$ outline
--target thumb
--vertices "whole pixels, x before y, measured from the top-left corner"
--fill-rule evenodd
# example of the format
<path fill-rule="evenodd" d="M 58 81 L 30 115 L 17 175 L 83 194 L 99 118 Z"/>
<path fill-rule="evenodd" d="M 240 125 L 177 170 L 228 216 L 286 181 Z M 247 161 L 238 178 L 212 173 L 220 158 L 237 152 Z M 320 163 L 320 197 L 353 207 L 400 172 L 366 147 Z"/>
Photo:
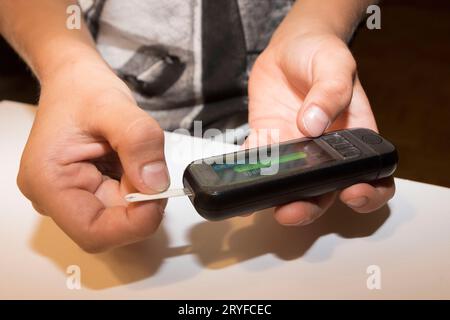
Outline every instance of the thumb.
<path fill-rule="evenodd" d="M 317 53 L 312 62 L 312 82 L 311 87 L 297 116 L 297 125 L 300 131 L 307 136 L 317 137 L 324 133 L 325 131 L 344 109 L 348 107 L 351 100 L 356 69 L 356 64 L 351 54 L 346 47 L 335 51 L 323 51 Z"/>
<path fill-rule="evenodd" d="M 164 135 L 163 131 L 155 120 L 133 103 L 128 102 L 118 105 L 103 107 L 93 117 L 93 124 L 97 132 L 108 141 L 111 146 L 118 154 L 125 173 L 128 179 L 131 183 L 139 192 L 150 193 L 161 192 L 168 188 L 170 183 L 169 176 L 164 156 Z"/>

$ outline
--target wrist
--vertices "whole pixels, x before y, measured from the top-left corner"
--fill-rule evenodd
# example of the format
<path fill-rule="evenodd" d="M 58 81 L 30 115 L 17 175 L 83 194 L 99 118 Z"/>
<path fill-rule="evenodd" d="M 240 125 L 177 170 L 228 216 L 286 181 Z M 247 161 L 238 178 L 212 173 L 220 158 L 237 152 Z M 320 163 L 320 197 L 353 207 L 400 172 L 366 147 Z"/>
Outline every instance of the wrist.
<path fill-rule="evenodd" d="M 40 70 L 38 76 L 43 93 L 48 87 L 50 91 L 71 92 L 84 88 L 89 89 L 104 87 L 108 87 L 108 83 L 113 82 L 117 77 L 113 71 L 101 58 L 99 59 L 86 55 L 81 54 L 68 57 L 62 61 L 51 64 Z"/>
<path fill-rule="evenodd" d="M 65 101 L 66 108 L 71 105 L 79 109 L 87 110 L 96 105 L 112 103 L 115 100 L 125 99 L 129 102 L 134 103 L 133 95 L 128 87 L 113 71 L 102 59 L 93 59 L 86 56 L 78 56 L 46 69 L 44 75 L 40 80 L 41 90 L 39 105 L 45 108 L 55 106 L 55 101 Z"/>
<path fill-rule="evenodd" d="M 75 78 L 75 76 L 80 76 L 87 75 L 93 72 L 93 70 L 100 70 L 113 73 L 113 72 L 95 49 L 89 46 L 80 45 L 72 49 L 70 46 L 65 46 L 62 48 L 71 48 L 62 50 L 59 48 L 46 48 L 43 52 L 42 56 L 37 58 L 34 64 L 34 71 L 42 87 L 46 86 L 47 83 L 52 82 L 54 78 L 68 77 Z"/>
<path fill-rule="evenodd" d="M 272 38 L 276 43 L 278 39 L 295 38 L 303 34 L 325 34 L 335 36 L 347 43 L 350 39 L 364 14 L 368 5 L 375 0 L 333 0 L 327 1 L 305 0 L 297 0 L 292 9 L 282 22 Z"/>
<path fill-rule="evenodd" d="M 346 43 L 348 42 L 350 38 L 353 33 L 353 29 L 347 32 L 337 29 L 330 25 L 323 24 L 316 21 L 311 21 L 298 24 L 295 30 L 286 30 L 286 28 L 279 28 L 273 35 L 269 44 L 270 45 L 277 45 L 281 43 L 285 44 L 303 37 L 310 37 L 314 36 L 319 37 L 333 37 L 337 38 Z"/>

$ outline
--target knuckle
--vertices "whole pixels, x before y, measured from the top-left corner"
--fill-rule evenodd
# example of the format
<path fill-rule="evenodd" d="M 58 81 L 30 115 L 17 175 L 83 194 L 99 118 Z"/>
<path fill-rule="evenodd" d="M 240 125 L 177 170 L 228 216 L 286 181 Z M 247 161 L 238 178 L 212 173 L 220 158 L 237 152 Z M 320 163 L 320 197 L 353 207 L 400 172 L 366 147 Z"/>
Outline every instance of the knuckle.
<path fill-rule="evenodd" d="M 155 140 L 161 140 L 164 138 L 163 131 L 159 125 L 151 117 L 147 116 L 143 116 L 130 123 L 126 130 L 126 135 L 130 137 L 132 141 L 133 140 L 139 141 L 144 140 L 151 138 Z"/>
<path fill-rule="evenodd" d="M 152 211 L 150 211 L 145 221 L 136 221 L 132 223 L 131 228 L 131 232 L 134 240 L 141 240 L 145 239 L 154 234 L 157 230 L 163 218 L 162 207 L 157 207 L 153 207 Z"/>
<path fill-rule="evenodd" d="M 122 135 L 120 135 L 120 139 L 117 143 L 117 147 L 131 152 L 141 150 L 142 146 L 150 145 L 155 149 L 162 149 L 164 144 L 164 133 L 160 126 L 153 119 L 146 115 L 137 119 L 128 125 Z"/>
<path fill-rule="evenodd" d="M 61 184 L 65 187 L 70 186 L 74 186 L 85 189 L 91 192 L 95 192 L 101 183 L 103 178 L 102 177 L 102 172 L 100 172 L 94 164 L 82 163 L 75 163 L 68 165 L 65 169 L 65 174 L 67 177 L 67 179 L 60 179 L 66 181 Z"/>
<path fill-rule="evenodd" d="M 32 180 L 33 175 L 30 172 L 30 167 L 27 160 L 22 160 L 20 164 L 19 170 L 16 179 L 16 183 L 19 189 L 24 196 L 28 199 L 32 201 L 34 200 L 33 197 L 32 187 L 33 179 Z"/>
<path fill-rule="evenodd" d="M 107 238 L 100 236 L 98 228 L 97 220 L 93 220 L 92 222 L 86 223 L 81 227 L 80 227 L 76 233 L 71 235 L 71 237 L 75 242 L 83 251 L 87 253 L 94 254 L 103 252 L 107 251 L 110 247 Z M 97 213 L 100 217 L 103 213 L 102 211 Z"/>
<path fill-rule="evenodd" d="M 348 61 L 350 72 L 351 70 L 352 75 L 356 73 L 357 67 L 357 63 L 355 59 L 351 56 L 350 56 Z"/>
<path fill-rule="evenodd" d="M 104 252 L 108 250 L 109 248 L 106 246 L 91 242 L 87 241 L 78 241 L 77 243 L 80 248 L 85 252 L 91 254 L 95 254 Z"/>
<path fill-rule="evenodd" d="M 41 206 L 39 206 L 36 202 L 32 202 L 32 205 L 36 212 L 40 214 L 41 215 L 46 216 L 48 215 Z"/>
<path fill-rule="evenodd" d="M 91 254 L 99 253 L 107 251 L 110 247 L 107 245 L 106 241 L 100 241 L 98 236 L 93 228 L 89 224 L 84 230 L 80 230 L 78 236 L 74 236 L 73 239 L 80 248 L 84 251 Z"/>
<path fill-rule="evenodd" d="M 160 224 L 162 217 L 162 216 L 153 219 L 149 219 L 149 220 L 153 220 L 146 223 L 144 223 L 136 226 L 132 231 L 133 235 L 136 240 L 142 240 L 147 238 L 154 234 L 157 230 Z"/>
<path fill-rule="evenodd" d="M 19 169 L 19 171 L 16 180 L 17 185 L 22 194 L 27 198 L 30 199 L 30 194 L 27 182 L 27 178 L 25 174 L 23 169 Z"/>
<path fill-rule="evenodd" d="M 144 224 L 135 229 L 133 233 L 137 239 L 145 239 L 154 234 L 158 228 L 159 224 L 160 223 L 147 223 L 149 224 Z"/>
<path fill-rule="evenodd" d="M 351 85 L 348 80 L 340 79 L 332 79 L 334 80 L 329 80 L 324 83 L 323 88 L 327 95 L 333 95 L 346 96 L 352 90 Z"/>
<path fill-rule="evenodd" d="M 350 52 L 346 46 L 345 49 L 343 49 L 339 52 L 336 53 L 336 56 L 341 64 L 348 70 L 350 74 L 354 74 L 357 68 L 357 64 L 355 59 Z"/>
<path fill-rule="evenodd" d="M 51 187 L 56 185 L 55 181 L 57 176 L 56 170 L 51 170 L 51 162 L 45 157 L 44 153 L 45 146 L 32 144 L 29 139 L 21 158 L 16 178 L 16 184 L 21 193 L 30 201 L 37 212 L 47 216 L 49 213 L 44 211 L 46 208 L 44 201 L 45 195 Z M 30 145 L 34 145 L 31 148 Z"/>
<path fill-rule="evenodd" d="M 357 64 L 355 59 L 352 54 L 348 48 L 347 44 L 343 42 L 338 44 L 338 45 L 333 52 L 332 56 L 340 63 L 353 73 L 356 69 L 357 68 Z"/>

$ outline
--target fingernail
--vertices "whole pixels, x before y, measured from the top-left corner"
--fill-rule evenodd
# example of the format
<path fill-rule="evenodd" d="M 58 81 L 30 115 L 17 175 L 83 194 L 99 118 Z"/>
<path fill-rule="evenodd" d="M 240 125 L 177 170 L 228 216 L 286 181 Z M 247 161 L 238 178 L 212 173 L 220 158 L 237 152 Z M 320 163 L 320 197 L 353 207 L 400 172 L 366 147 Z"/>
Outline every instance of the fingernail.
<path fill-rule="evenodd" d="M 305 226 L 310 224 L 315 221 L 318 216 L 314 215 L 310 215 L 312 216 L 307 216 L 300 220 L 296 223 L 290 224 L 285 224 L 288 226 Z"/>
<path fill-rule="evenodd" d="M 306 226 L 314 222 L 316 220 L 314 219 L 307 219 L 302 221 L 297 225 L 300 226 Z"/>
<path fill-rule="evenodd" d="M 315 105 L 308 107 L 303 116 L 303 123 L 310 136 L 314 137 L 319 136 L 327 129 L 330 124 L 330 120 L 328 116 L 322 109 Z"/>
<path fill-rule="evenodd" d="M 301 220 L 296 223 L 288 224 L 284 224 L 284 225 L 289 227 L 291 226 L 295 227 L 300 226 L 305 226 L 313 222 L 313 220 L 309 218 L 306 218 Z"/>
<path fill-rule="evenodd" d="M 357 198 L 349 200 L 345 203 L 349 206 L 355 208 L 359 208 L 365 206 L 368 202 L 368 198 L 366 197 L 359 197 L 361 198 Z"/>
<path fill-rule="evenodd" d="M 298 226 L 306 226 L 316 221 L 322 214 L 321 212 L 315 212 L 308 217 L 304 219 L 298 223 Z"/>
<path fill-rule="evenodd" d="M 143 181 L 147 187 L 157 192 L 161 192 L 166 190 L 169 186 L 170 180 L 166 164 L 161 161 L 145 164 L 142 169 L 142 177 Z"/>

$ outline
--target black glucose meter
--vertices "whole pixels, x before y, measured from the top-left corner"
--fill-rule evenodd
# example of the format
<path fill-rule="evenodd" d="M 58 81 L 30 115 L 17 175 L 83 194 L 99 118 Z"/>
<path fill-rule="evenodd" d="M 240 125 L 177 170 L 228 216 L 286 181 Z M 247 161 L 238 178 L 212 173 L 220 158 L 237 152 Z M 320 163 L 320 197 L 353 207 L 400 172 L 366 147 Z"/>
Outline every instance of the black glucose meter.
<path fill-rule="evenodd" d="M 267 146 L 250 149 L 194 161 L 184 170 L 183 181 L 185 189 L 189 190 L 189 197 L 196 210 L 207 220 L 220 220 L 291 202 L 316 196 L 343 188 L 358 183 L 372 181 L 392 175 L 397 166 L 398 156 L 394 145 L 372 130 L 360 128 L 331 132 L 317 138 L 304 138 Z"/>

